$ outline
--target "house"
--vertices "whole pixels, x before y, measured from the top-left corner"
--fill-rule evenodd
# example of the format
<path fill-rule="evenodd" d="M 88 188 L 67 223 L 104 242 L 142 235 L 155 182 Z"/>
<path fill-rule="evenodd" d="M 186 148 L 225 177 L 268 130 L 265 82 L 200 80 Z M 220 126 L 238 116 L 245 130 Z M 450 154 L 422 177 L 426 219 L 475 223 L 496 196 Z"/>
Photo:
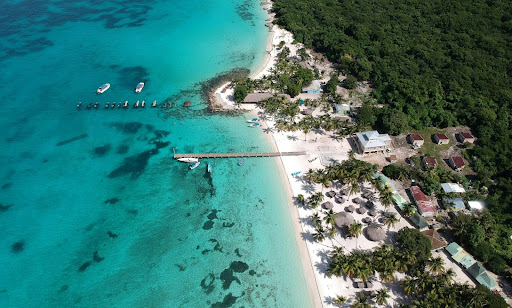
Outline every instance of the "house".
<path fill-rule="evenodd" d="M 454 156 L 449 158 L 449 165 L 453 168 L 458 171 L 462 170 L 462 169 L 465 165 L 463 158 L 460 156 Z"/>
<path fill-rule="evenodd" d="M 390 179 L 380 172 L 378 171 L 372 175 L 372 178 L 380 178 L 380 179 L 386 188 L 387 187 L 392 193 L 396 193 L 397 192 L 397 188 L 391 183 Z"/>
<path fill-rule="evenodd" d="M 303 93 L 314 94 L 319 94 L 323 93 L 323 86 L 320 80 L 313 80 L 309 86 L 302 88 L 301 92 Z"/>
<path fill-rule="evenodd" d="M 427 198 L 425 194 L 421 191 L 420 187 L 416 186 L 411 186 L 410 188 L 410 192 L 412 196 L 412 198 L 414 202 L 418 208 L 418 211 L 421 216 L 426 217 L 434 216 L 434 215 L 436 211 L 436 207 L 432 202 L 432 201 Z"/>
<path fill-rule="evenodd" d="M 433 139 L 435 143 L 440 144 L 448 144 L 450 140 L 448 138 L 445 134 L 437 133 L 436 132 L 433 136 Z"/>
<path fill-rule="evenodd" d="M 471 133 L 465 132 L 458 132 L 460 133 L 456 134 L 456 139 L 460 142 L 464 143 L 466 142 L 470 143 L 474 143 L 475 139 L 473 135 Z"/>
<path fill-rule="evenodd" d="M 450 209 L 454 211 L 458 211 L 463 210 L 466 208 L 464 202 L 461 198 L 443 198 L 443 204 L 446 209 Z"/>
<path fill-rule="evenodd" d="M 424 218 L 420 216 L 416 211 L 409 219 L 410 219 L 414 226 L 415 226 L 421 231 L 428 229 L 428 224 Z"/>
<path fill-rule="evenodd" d="M 474 201 L 469 201 L 467 202 L 469 207 L 471 211 L 480 210 L 482 210 L 486 208 L 485 202 L 476 200 Z"/>
<path fill-rule="evenodd" d="M 268 92 L 263 92 L 265 93 L 250 93 L 247 95 L 242 103 L 251 103 L 255 104 L 260 102 L 261 101 L 269 98 L 274 96 L 273 94 Z M 288 100 L 292 98 L 289 95 L 281 94 L 280 94 L 278 96 Z"/>
<path fill-rule="evenodd" d="M 486 270 L 480 263 L 476 262 L 471 266 L 471 267 L 467 269 L 468 273 L 475 278 L 476 281 L 492 290 L 496 288 L 497 284 L 495 280 L 488 274 Z"/>
<path fill-rule="evenodd" d="M 414 146 L 419 147 L 420 147 L 424 144 L 424 140 L 421 135 L 416 134 L 412 133 L 408 135 L 407 136 L 407 141 Z"/>
<path fill-rule="evenodd" d="M 424 156 L 422 159 L 422 162 L 425 167 L 434 168 L 435 168 L 439 165 L 438 164 L 436 160 L 435 157 L 428 157 Z"/>
<path fill-rule="evenodd" d="M 350 106 L 347 104 L 336 104 L 334 105 L 335 111 L 338 115 L 339 114 L 347 115 L 350 111 Z"/>
<path fill-rule="evenodd" d="M 391 139 L 388 134 L 381 134 L 376 131 L 366 131 L 368 132 L 356 133 L 354 138 L 357 149 L 360 154 L 367 154 L 380 152 L 383 153 L 391 144 Z"/>
<path fill-rule="evenodd" d="M 445 193 L 464 193 L 466 192 L 464 188 L 461 184 L 457 183 L 442 183 L 441 186 Z"/>
<path fill-rule="evenodd" d="M 432 246 L 432 250 L 436 251 L 447 246 L 447 242 L 445 240 L 439 233 L 436 229 L 428 229 L 420 232 L 427 237 L 431 242 Z"/>

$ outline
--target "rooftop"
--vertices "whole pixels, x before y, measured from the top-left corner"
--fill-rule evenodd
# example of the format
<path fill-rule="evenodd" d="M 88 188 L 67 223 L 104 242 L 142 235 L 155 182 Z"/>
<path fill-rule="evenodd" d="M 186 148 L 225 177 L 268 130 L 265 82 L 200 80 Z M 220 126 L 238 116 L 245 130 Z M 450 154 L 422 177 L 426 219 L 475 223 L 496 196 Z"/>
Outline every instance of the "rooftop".
<path fill-rule="evenodd" d="M 482 201 L 476 200 L 472 200 L 474 201 L 469 201 L 467 202 L 469 207 L 470 207 L 470 210 L 481 210 L 485 208 L 486 207 L 484 202 Z"/>
<path fill-rule="evenodd" d="M 466 192 L 464 188 L 461 184 L 457 183 L 442 183 L 441 185 L 444 191 L 444 192 L 449 193 L 453 193 L 451 192 L 458 193 L 462 193 Z"/>
<path fill-rule="evenodd" d="M 436 211 L 436 207 L 434 205 L 425 195 L 421 190 L 420 188 L 416 186 L 412 186 L 410 189 L 414 199 L 421 213 L 431 213 Z"/>
<path fill-rule="evenodd" d="M 426 230 L 421 232 L 421 233 L 426 236 L 428 237 L 431 242 L 433 251 L 434 250 L 436 250 L 440 248 L 445 247 L 447 246 L 447 242 L 444 240 L 436 229 L 430 229 Z"/>
<path fill-rule="evenodd" d="M 456 242 L 452 242 L 444 249 L 452 256 L 458 253 L 458 252 L 463 250 L 463 248 L 459 246 Z"/>
<path fill-rule="evenodd" d="M 445 198 L 447 199 L 443 199 L 443 204 L 444 202 L 445 207 L 452 207 L 456 210 L 463 210 L 465 209 L 465 205 L 462 199 L 460 198 Z"/>
<path fill-rule="evenodd" d="M 366 131 L 368 132 L 356 133 L 355 133 L 362 146 L 366 149 L 376 147 L 382 147 L 386 146 L 386 142 L 391 140 L 391 139 L 388 134 L 381 134 L 376 131 Z"/>
<path fill-rule="evenodd" d="M 436 157 L 423 157 L 424 163 L 428 166 L 433 168 L 437 167 L 438 164 L 435 158 Z"/>
<path fill-rule="evenodd" d="M 465 164 L 463 158 L 460 156 L 455 156 L 451 157 L 451 159 L 456 167 L 459 168 L 461 168 L 465 166 Z"/>
<path fill-rule="evenodd" d="M 437 133 L 435 133 L 435 136 L 437 136 L 437 138 L 441 140 L 445 140 L 449 139 L 445 134 Z"/>
<path fill-rule="evenodd" d="M 421 135 L 416 134 L 412 133 L 410 134 L 409 134 L 412 139 L 415 140 L 424 140 Z"/>
<path fill-rule="evenodd" d="M 468 132 L 460 132 L 459 134 L 465 138 L 466 139 L 472 139 L 474 138 L 472 134 Z"/>

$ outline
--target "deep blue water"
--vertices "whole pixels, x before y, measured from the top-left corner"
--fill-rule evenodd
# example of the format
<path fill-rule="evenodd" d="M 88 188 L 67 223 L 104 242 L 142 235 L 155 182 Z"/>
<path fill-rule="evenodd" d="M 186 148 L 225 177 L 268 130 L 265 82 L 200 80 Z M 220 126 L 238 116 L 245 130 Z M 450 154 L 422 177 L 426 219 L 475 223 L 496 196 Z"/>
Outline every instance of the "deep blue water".
<path fill-rule="evenodd" d="M 212 174 L 205 173 L 207 160 L 193 171 L 172 159 L 173 148 L 178 152 L 271 151 L 261 130 L 247 127 L 244 115 L 209 114 L 203 96 L 205 87 L 211 79 L 233 69 L 255 69 L 263 59 L 267 30 L 264 26 L 266 16 L 257 1 L 83 1 L 32 1 L 4 1 L 0 13 L 0 84 L 0 131 L 0 205 L 0 307 L 308 307 L 309 300 L 286 202 L 273 159 L 247 159 L 241 167 L 236 159 L 214 160 Z M 126 102 L 177 102 L 174 108 L 102 109 L 106 102 Z M 85 105 L 98 101 L 99 110 L 76 109 L 79 100 Z M 96 88 L 107 81 L 112 87 L 102 95 L 95 95 Z M 139 80 L 147 83 L 141 94 L 135 94 L 133 90 Z M 193 101 L 190 109 L 180 107 L 185 100 Z"/>

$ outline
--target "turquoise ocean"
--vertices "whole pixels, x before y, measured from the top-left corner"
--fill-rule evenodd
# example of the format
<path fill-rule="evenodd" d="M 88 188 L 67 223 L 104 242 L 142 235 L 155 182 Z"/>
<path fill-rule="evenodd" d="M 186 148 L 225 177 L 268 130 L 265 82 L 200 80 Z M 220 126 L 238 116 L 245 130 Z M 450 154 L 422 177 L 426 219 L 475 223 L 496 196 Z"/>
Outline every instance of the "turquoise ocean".
<path fill-rule="evenodd" d="M 262 130 L 246 126 L 247 116 L 208 113 L 204 92 L 216 77 L 234 69 L 255 69 L 263 60 L 268 30 L 264 25 L 267 16 L 256 0 L 134 1 L 112 1 L 12 0 L 3 2 L 0 14 L 0 98 L 0 231 L 0 307 L 308 307 L 310 302 L 287 204 L 275 160 L 267 158 L 249 158 L 240 166 L 237 159 L 214 159 L 212 173 L 206 173 L 207 160 L 194 170 L 172 159 L 172 153 L 271 151 Z M 158 108 L 133 109 L 136 100 L 160 103 Z M 106 102 L 130 102 L 129 109 L 104 109 Z M 96 95 L 95 90 L 106 81 L 113 85 L 103 95 Z M 141 94 L 134 94 L 134 86 L 141 81 L 147 82 Z M 161 108 L 163 102 L 177 102 L 174 108 Z M 85 108 L 87 104 L 99 102 L 98 110 Z M 190 108 L 180 107 L 187 99 L 193 103 Z M 75 107 L 81 100 L 83 108 Z"/>

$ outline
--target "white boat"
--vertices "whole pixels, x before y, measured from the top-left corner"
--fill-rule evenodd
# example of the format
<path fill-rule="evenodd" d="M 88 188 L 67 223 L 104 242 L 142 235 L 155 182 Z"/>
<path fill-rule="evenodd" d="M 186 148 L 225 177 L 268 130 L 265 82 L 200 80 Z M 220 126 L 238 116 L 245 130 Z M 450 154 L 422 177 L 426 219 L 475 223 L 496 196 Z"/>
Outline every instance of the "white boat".
<path fill-rule="evenodd" d="M 242 166 L 241 165 L 245 162 L 245 159 L 243 159 L 239 161 L 238 165 Z"/>
<path fill-rule="evenodd" d="M 258 118 L 254 118 L 246 121 L 249 123 L 257 123 L 258 122 Z"/>
<path fill-rule="evenodd" d="M 212 167 L 212 165 L 209 161 L 207 167 L 207 172 L 210 173 L 211 173 Z"/>
<path fill-rule="evenodd" d="M 196 163 L 191 164 L 189 167 L 190 170 L 197 168 L 200 164 L 200 162 L 196 162 Z"/>
<path fill-rule="evenodd" d="M 197 158 L 187 157 L 183 157 L 185 158 L 180 158 L 176 159 L 180 162 L 193 163 L 199 162 L 199 159 Z"/>
<path fill-rule="evenodd" d="M 251 124 L 247 126 L 251 127 L 260 127 L 262 126 L 258 123 L 251 123 Z"/>
<path fill-rule="evenodd" d="M 139 82 L 136 87 L 135 90 L 136 93 L 140 93 L 144 87 L 145 85 L 145 83 L 143 82 Z"/>
<path fill-rule="evenodd" d="M 134 108 L 138 108 L 139 106 L 139 101 L 137 101 L 134 106 Z"/>
<path fill-rule="evenodd" d="M 110 84 L 108 83 L 106 83 L 102 85 L 97 89 L 97 94 L 101 94 L 103 93 L 110 88 Z"/>
<path fill-rule="evenodd" d="M 155 102 L 154 100 L 151 106 L 153 108 L 157 107 L 157 103 L 155 99 Z"/>
<path fill-rule="evenodd" d="M 145 106 L 145 101 L 142 101 L 141 106 L 143 109 Z"/>

